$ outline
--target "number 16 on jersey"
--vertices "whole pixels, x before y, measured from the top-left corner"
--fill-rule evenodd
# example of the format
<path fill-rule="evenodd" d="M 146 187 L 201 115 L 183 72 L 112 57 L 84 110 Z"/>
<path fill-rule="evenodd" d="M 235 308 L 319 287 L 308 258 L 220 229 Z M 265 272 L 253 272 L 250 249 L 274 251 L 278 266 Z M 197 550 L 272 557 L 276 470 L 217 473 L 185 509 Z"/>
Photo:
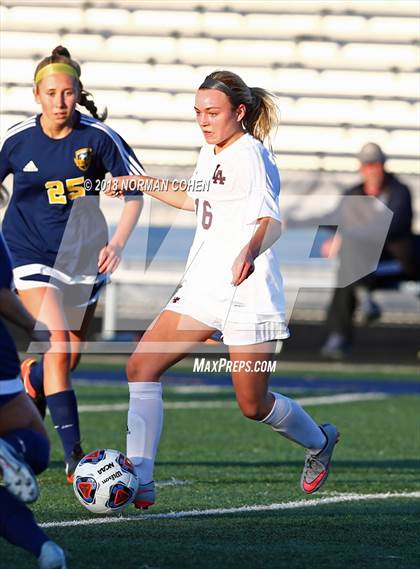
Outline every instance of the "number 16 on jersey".
<path fill-rule="evenodd" d="M 205 199 L 202 203 L 202 214 L 201 221 L 202 227 L 206 230 L 210 229 L 213 219 L 213 214 L 211 210 L 211 204 Z M 197 216 L 199 216 L 200 200 L 195 198 L 195 208 Z"/>

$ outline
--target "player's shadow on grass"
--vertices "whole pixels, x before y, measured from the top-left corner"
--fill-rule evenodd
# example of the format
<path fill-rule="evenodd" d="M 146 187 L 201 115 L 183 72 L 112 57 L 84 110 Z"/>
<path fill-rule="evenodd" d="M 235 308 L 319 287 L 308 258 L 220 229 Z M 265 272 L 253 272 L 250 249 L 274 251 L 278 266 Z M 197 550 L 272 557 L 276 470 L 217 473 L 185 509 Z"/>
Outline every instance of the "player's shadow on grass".
<path fill-rule="evenodd" d="M 157 461 L 157 466 L 199 466 L 217 468 L 231 467 L 248 468 L 257 468 L 300 467 L 302 466 L 302 460 L 298 461 L 282 461 L 257 461 L 253 462 L 245 461 Z M 368 460 L 333 460 L 334 469 L 338 468 L 349 469 L 347 468 L 362 469 L 369 468 L 392 469 L 420 469 L 420 460 L 410 459 L 391 460 L 385 459 L 379 459 L 377 460 L 372 459 Z"/>

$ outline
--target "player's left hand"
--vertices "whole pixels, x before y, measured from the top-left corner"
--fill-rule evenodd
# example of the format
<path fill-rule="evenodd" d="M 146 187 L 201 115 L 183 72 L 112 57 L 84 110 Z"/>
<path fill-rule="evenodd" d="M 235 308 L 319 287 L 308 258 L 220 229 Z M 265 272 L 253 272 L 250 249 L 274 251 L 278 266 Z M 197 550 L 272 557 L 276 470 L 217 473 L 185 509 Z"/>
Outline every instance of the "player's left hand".
<path fill-rule="evenodd" d="M 100 250 L 98 261 L 98 269 L 100 273 L 113 273 L 117 268 L 120 262 L 122 253 L 122 248 L 111 243 L 109 243 L 104 247 Z"/>
<path fill-rule="evenodd" d="M 235 260 L 232 267 L 232 284 L 236 286 L 240 285 L 244 281 L 254 272 L 255 268 L 254 262 L 254 258 L 250 251 L 248 247 L 245 247 L 239 254 Z"/>

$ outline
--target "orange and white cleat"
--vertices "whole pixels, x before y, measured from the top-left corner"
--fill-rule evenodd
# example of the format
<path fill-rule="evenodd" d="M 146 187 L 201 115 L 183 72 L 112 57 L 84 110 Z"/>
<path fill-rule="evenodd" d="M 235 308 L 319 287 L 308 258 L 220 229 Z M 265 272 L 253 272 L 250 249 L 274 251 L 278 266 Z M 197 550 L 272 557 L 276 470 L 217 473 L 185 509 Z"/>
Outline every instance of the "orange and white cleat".
<path fill-rule="evenodd" d="M 65 460 L 65 469 L 66 479 L 69 484 L 73 483 L 74 476 L 74 472 L 77 466 L 80 461 L 85 455 L 85 454 L 78 442 L 74 447 L 72 452 L 70 456 Z"/>
<path fill-rule="evenodd" d="M 22 362 L 21 367 L 21 375 L 26 393 L 33 399 L 37 398 L 38 393 L 32 385 L 30 379 L 30 371 L 32 366 L 36 364 L 37 360 L 33 358 L 27 358 Z"/>
<path fill-rule="evenodd" d="M 34 387 L 31 382 L 30 375 L 31 369 L 37 362 L 37 360 L 33 358 L 27 358 L 22 362 L 21 367 L 21 375 L 25 390 L 28 395 L 33 401 L 39 412 L 42 418 L 44 419 L 46 414 L 46 398 L 44 393 L 37 391 Z"/>

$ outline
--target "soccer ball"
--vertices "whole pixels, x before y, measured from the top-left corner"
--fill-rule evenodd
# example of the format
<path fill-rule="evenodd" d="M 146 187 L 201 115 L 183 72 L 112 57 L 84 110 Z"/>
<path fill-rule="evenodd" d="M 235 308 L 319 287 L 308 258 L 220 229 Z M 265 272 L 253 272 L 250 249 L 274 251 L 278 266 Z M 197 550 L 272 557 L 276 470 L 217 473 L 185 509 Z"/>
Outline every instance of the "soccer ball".
<path fill-rule="evenodd" d="M 138 480 L 133 463 L 120 451 L 111 449 L 99 449 L 88 454 L 81 459 L 75 470 L 73 484 L 74 491 L 81 504 L 93 513 L 104 514 L 119 512 L 129 505 L 135 498 L 138 486 Z"/>

